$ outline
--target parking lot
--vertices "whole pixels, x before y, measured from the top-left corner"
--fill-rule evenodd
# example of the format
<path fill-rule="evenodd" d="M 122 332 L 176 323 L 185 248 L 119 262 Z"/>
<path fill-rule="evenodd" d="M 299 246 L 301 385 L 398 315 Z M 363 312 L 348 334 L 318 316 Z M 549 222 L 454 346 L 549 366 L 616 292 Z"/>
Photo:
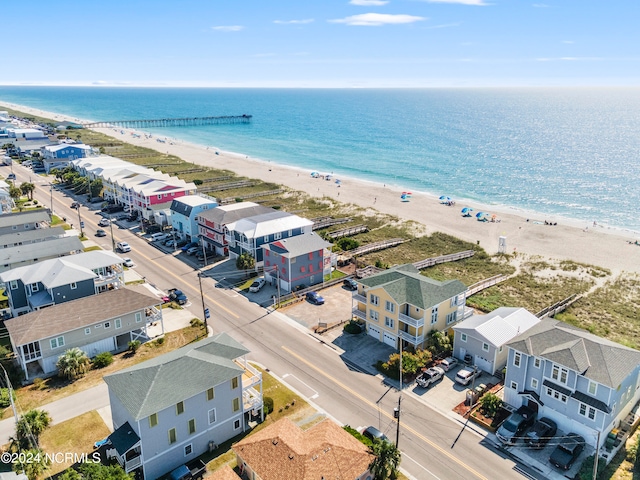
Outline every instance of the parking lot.
<path fill-rule="evenodd" d="M 341 283 L 331 287 L 319 290 L 318 291 L 325 301 L 324 305 L 315 305 L 306 300 L 301 301 L 290 306 L 280 309 L 280 311 L 301 324 L 311 329 L 320 325 L 326 325 L 326 328 L 340 324 L 351 319 L 352 315 L 352 291 L 344 288 Z M 262 290 L 267 290 L 267 286 Z"/>

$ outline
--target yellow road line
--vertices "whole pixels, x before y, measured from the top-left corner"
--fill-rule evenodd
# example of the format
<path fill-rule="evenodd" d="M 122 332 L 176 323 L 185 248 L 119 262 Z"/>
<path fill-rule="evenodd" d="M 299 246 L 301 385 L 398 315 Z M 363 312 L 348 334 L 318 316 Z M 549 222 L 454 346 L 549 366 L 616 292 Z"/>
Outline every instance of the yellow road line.
<path fill-rule="evenodd" d="M 285 346 L 280 347 L 298 360 L 322 375 L 369 406 L 375 409 L 378 406 L 344 384 L 340 382 L 315 365 L 308 361 Z M 487 478 L 451 454 L 448 450 L 444 449 L 404 423 L 404 428 L 412 433 L 435 449 L 440 453 L 467 470 L 481 480 L 488 480 Z M 393 419 L 392 415 L 384 411 L 380 412 L 389 419 Z"/>

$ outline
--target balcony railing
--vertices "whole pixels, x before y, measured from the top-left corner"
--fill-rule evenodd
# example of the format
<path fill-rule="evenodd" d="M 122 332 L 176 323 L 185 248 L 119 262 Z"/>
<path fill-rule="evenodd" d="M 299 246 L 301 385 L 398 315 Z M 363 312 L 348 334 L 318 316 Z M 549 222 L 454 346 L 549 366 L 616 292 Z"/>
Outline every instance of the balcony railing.
<path fill-rule="evenodd" d="M 142 464 L 142 459 L 141 455 L 137 456 L 125 461 L 125 463 L 124 468 L 126 473 L 128 473 L 134 470 Z"/>
<path fill-rule="evenodd" d="M 398 317 L 399 321 L 417 328 L 420 327 L 424 326 L 424 318 L 416 319 L 407 315 L 400 313 L 399 312 Z"/>
<path fill-rule="evenodd" d="M 365 303 L 366 303 L 366 296 L 360 294 L 354 293 L 353 295 L 353 299 L 358 302 Z"/>
<path fill-rule="evenodd" d="M 366 321 L 367 319 L 366 314 L 367 313 L 356 308 L 355 307 L 352 311 L 353 315 L 354 316 L 360 319 Z"/>
<path fill-rule="evenodd" d="M 413 335 L 407 332 L 401 331 L 400 330 L 399 334 L 402 339 L 414 345 L 419 345 L 423 343 L 424 341 L 424 335 Z"/>
<path fill-rule="evenodd" d="M 154 323 L 160 320 L 162 316 L 162 314 L 160 310 L 153 306 L 145 310 L 145 318 L 147 323 Z"/>
<path fill-rule="evenodd" d="M 251 388 L 244 391 L 242 395 L 243 399 L 243 413 L 251 410 L 257 410 L 263 407 L 263 398 L 257 390 Z"/>

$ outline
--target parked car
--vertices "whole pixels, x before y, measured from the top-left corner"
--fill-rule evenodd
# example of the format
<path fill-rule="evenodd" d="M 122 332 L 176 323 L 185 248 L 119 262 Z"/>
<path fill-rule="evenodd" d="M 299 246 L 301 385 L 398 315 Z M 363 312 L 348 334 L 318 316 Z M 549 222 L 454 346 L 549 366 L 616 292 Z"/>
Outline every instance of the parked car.
<path fill-rule="evenodd" d="M 465 386 L 472 382 L 473 379 L 478 377 L 481 375 L 481 371 L 478 369 L 465 368 L 457 372 L 455 379 L 456 382 Z"/>
<path fill-rule="evenodd" d="M 198 246 L 193 246 L 186 250 L 187 255 L 195 255 L 199 250 L 200 252 L 201 248 L 198 244 Z"/>
<path fill-rule="evenodd" d="M 124 208 L 122 205 L 110 204 L 101 209 L 102 212 L 109 213 L 113 213 L 120 212 L 124 210 Z"/>
<path fill-rule="evenodd" d="M 323 305 L 324 303 L 324 298 L 314 291 L 312 291 L 306 293 L 306 299 L 310 302 L 316 305 Z"/>
<path fill-rule="evenodd" d="M 185 242 L 182 246 L 182 251 L 187 252 L 188 252 L 188 250 L 194 247 L 196 247 L 200 244 L 197 242 Z"/>
<path fill-rule="evenodd" d="M 346 289 L 350 290 L 355 291 L 358 289 L 358 285 L 356 281 L 350 278 L 343 280 L 343 285 Z"/>
<path fill-rule="evenodd" d="M 456 358 L 452 357 L 448 357 L 446 358 L 440 362 L 439 366 L 445 370 L 445 372 L 447 372 L 451 370 L 458 364 L 458 360 Z"/>
<path fill-rule="evenodd" d="M 96 236 L 99 237 L 103 237 L 107 235 L 105 231 L 106 230 L 100 229 L 99 228 L 96 232 Z"/>
<path fill-rule="evenodd" d="M 533 428 L 527 432 L 524 438 L 525 443 L 530 447 L 536 449 L 542 449 L 557 432 L 557 424 L 552 420 L 546 417 L 544 417 L 537 420 L 533 426 Z"/>
<path fill-rule="evenodd" d="M 370 426 L 363 430 L 362 435 L 371 440 L 372 442 L 376 440 L 389 442 L 389 438 L 385 435 L 375 427 L 371 426 Z"/>
<path fill-rule="evenodd" d="M 80 203 L 76 201 L 75 201 L 71 203 L 70 208 L 74 209 L 78 209 L 80 207 Z"/>
<path fill-rule="evenodd" d="M 8 180 L 14 180 L 15 182 L 16 178 L 16 175 L 13 173 L 9 173 L 7 177 Z"/>
<path fill-rule="evenodd" d="M 151 234 L 156 233 L 161 231 L 163 229 L 158 225 L 153 224 L 155 225 L 151 225 L 146 228 L 147 233 Z M 134 212 L 129 217 L 131 221 L 137 219 L 137 212 L 135 209 Z M 132 215 L 136 215 L 135 216 L 132 220 L 131 217 Z"/>
<path fill-rule="evenodd" d="M 134 264 L 131 258 L 125 257 L 127 258 L 123 258 L 123 265 L 130 268 L 134 266 Z"/>
<path fill-rule="evenodd" d="M 569 470 L 584 449 L 585 441 L 583 437 L 575 433 L 568 433 L 562 442 L 558 444 L 552 453 L 549 460 L 552 465 L 561 470 Z"/>
<path fill-rule="evenodd" d="M 184 305 L 188 302 L 188 298 L 187 297 L 182 291 L 178 289 L 173 288 L 168 291 L 170 300 L 174 301 L 180 305 Z"/>
<path fill-rule="evenodd" d="M 438 381 L 442 379 L 445 375 L 445 371 L 440 367 L 431 367 L 419 375 L 416 381 L 420 387 L 427 388 Z"/>
<path fill-rule="evenodd" d="M 165 242 L 169 240 L 167 239 L 171 239 L 171 238 L 170 234 L 158 232 L 151 235 L 151 241 L 156 242 Z"/>
<path fill-rule="evenodd" d="M 98 226 L 105 227 L 110 225 L 110 220 L 106 218 L 103 218 L 98 222 Z"/>
<path fill-rule="evenodd" d="M 130 252 L 131 250 L 131 249 L 130 245 L 126 242 L 118 242 L 117 245 L 117 249 L 124 253 Z"/>
<path fill-rule="evenodd" d="M 266 280 L 262 277 L 260 277 L 253 282 L 249 288 L 249 291 L 254 293 L 259 291 L 259 290 L 263 288 L 266 283 Z"/>
<path fill-rule="evenodd" d="M 525 406 L 521 406 L 518 410 L 510 414 L 504 422 L 500 426 L 496 432 L 496 435 L 501 442 L 508 445 L 514 445 L 519 438 L 521 438 L 526 429 L 532 426 L 536 417 L 536 413 L 532 410 Z"/>
<path fill-rule="evenodd" d="M 205 255 L 204 251 L 200 250 L 196 253 L 196 259 L 199 260 L 203 260 L 205 259 Z"/>

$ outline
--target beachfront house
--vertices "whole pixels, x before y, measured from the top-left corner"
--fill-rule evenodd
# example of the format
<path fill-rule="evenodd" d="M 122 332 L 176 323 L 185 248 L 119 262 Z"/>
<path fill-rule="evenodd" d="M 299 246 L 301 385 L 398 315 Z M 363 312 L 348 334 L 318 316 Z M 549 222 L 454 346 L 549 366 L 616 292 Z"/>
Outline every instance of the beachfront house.
<path fill-rule="evenodd" d="M 29 210 L 21 212 L 15 212 L 0 216 L 0 236 L 7 234 L 9 234 L 31 230 L 48 228 L 51 222 L 51 215 L 49 210 L 41 209 L 34 210 Z"/>
<path fill-rule="evenodd" d="M 197 219 L 199 214 L 204 211 L 217 207 L 218 203 L 214 198 L 202 195 L 187 195 L 173 200 L 170 208 L 171 214 L 171 224 L 176 237 L 190 241 L 199 241 L 199 231 Z"/>
<path fill-rule="evenodd" d="M 70 161 L 80 158 L 84 158 L 93 155 L 94 151 L 92 147 L 84 144 L 71 144 L 63 143 L 63 144 L 43 146 L 41 150 L 43 165 L 47 174 L 54 168 L 62 169 L 69 165 Z"/>
<path fill-rule="evenodd" d="M 15 201 L 11 196 L 9 192 L 10 186 L 5 182 L 0 180 L 0 215 L 10 214 L 15 206 Z"/>
<path fill-rule="evenodd" d="M 245 360 L 249 350 L 225 333 L 221 333 L 104 377 L 109 393 L 114 432 L 109 438 L 108 455 L 116 459 L 128 473 L 136 471 L 142 476 L 137 478 L 156 479 L 246 430 L 250 419 L 262 418 L 262 374 Z M 122 436 L 128 441 L 123 443 Z"/>
<path fill-rule="evenodd" d="M 272 211 L 254 216 L 241 219 L 226 225 L 225 239 L 228 245 L 230 258 L 236 258 L 246 252 L 254 258 L 256 266 L 261 266 L 263 261 L 263 254 L 262 245 L 312 232 L 313 221 L 283 211 L 272 209 Z"/>
<path fill-rule="evenodd" d="M 24 236 L 31 233 L 35 234 L 49 231 L 55 229 L 45 229 L 41 230 L 35 230 L 0 236 L 0 247 L 3 242 L 7 242 L 5 248 L 0 248 L 0 273 L 24 266 L 29 265 L 47 260 L 81 253 L 83 250 L 83 244 L 77 236 L 66 236 L 62 235 L 54 237 L 44 237 L 42 241 L 28 243 L 8 246 L 8 243 L 14 241 L 6 239 L 5 237 L 10 237 L 14 239 L 20 235 Z"/>
<path fill-rule="evenodd" d="M 15 358 L 23 371 L 27 381 L 37 377 L 49 376 L 57 372 L 56 363 L 60 355 L 70 348 L 78 347 L 91 358 L 103 352 L 120 352 L 126 350 L 131 340 L 148 341 L 146 330 L 148 323 L 162 322 L 161 300 L 153 296 L 142 286 L 109 291 L 99 296 L 90 296 L 38 310 L 5 321 Z"/>
<path fill-rule="evenodd" d="M 218 256 L 225 256 L 229 255 L 229 251 L 226 236 L 228 230 L 227 225 L 232 224 L 241 219 L 273 211 L 271 208 L 262 206 L 252 202 L 239 202 L 237 203 L 220 206 L 200 212 L 197 217 L 198 231 L 203 240 L 205 248 Z"/>
<path fill-rule="evenodd" d="M 7 128 L 8 137 L 17 139 L 22 140 L 40 140 L 46 138 L 45 134 L 42 130 L 33 128 Z"/>
<path fill-rule="evenodd" d="M 513 339 L 508 345 L 508 355 L 506 376 L 504 384 L 504 401 L 515 408 L 526 405 L 538 412 L 539 417 L 549 417 L 557 423 L 558 429 L 566 433 L 573 432 L 582 435 L 588 444 L 601 446 L 607 442 L 608 434 L 614 429 L 624 429 L 628 427 L 630 414 L 640 401 L 640 351 L 619 344 L 592 334 L 584 330 L 554 319 L 544 318 L 540 322 Z"/>
<path fill-rule="evenodd" d="M 232 446 L 240 471 L 244 478 L 267 480 L 286 479 L 306 480 L 339 479 L 373 480 L 369 468 L 374 458 L 365 445 L 330 419 L 326 419 L 305 430 L 286 417 L 257 432 L 244 438 Z"/>
<path fill-rule="evenodd" d="M 463 318 L 467 287 L 458 280 L 440 282 L 424 276 L 413 265 L 407 264 L 386 270 L 361 279 L 356 279 L 359 288 L 353 292 L 354 307 L 352 315 L 365 322 L 368 334 L 380 341 L 396 348 L 402 347 L 425 348 L 428 333 L 433 330 L 447 332 L 450 327 Z"/>
<path fill-rule="evenodd" d="M 335 256 L 330 252 L 331 243 L 327 242 L 314 232 L 309 232 L 300 235 L 275 241 L 268 244 L 262 245 L 264 264 L 264 278 L 270 285 L 279 282 L 281 291 L 290 292 L 300 288 L 306 288 L 323 282 L 326 275 L 330 275 L 332 266 L 335 265 Z"/>
<path fill-rule="evenodd" d="M 7 285 L 6 291 L 12 316 L 16 316 L 38 309 L 67 302 L 113 289 L 124 287 L 123 259 L 110 251 L 96 250 L 43 261 L 30 265 L 16 268 L 0 273 L 0 280 Z"/>
<path fill-rule="evenodd" d="M 474 315 L 453 326 L 454 335 L 453 344 L 453 355 L 463 361 L 467 358 L 471 358 L 474 365 L 491 375 L 500 373 L 506 364 L 508 351 L 507 345 L 512 339 L 540 322 L 539 318 L 523 308 L 511 307 L 500 307 L 486 315 Z"/>

